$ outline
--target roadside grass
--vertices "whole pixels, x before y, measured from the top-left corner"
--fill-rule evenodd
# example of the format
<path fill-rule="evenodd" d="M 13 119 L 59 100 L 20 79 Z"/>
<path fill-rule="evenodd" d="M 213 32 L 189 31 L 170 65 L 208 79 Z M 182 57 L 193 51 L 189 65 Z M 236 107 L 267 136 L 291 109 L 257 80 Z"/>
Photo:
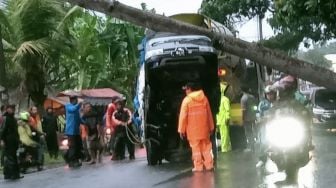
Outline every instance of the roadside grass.
<path fill-rule="evenodd" d="M 45 153 L 44 156 L 44 161 L 45 159 L 44 164 L 45 168 L 47 168 L 47 169 L 56 167 L 61 166 L 65 164 L 63 157 L 62 157 L 60 153 L 57 159 L 54 159 L 50 158 L 49 154 L 47 153 Z"/>

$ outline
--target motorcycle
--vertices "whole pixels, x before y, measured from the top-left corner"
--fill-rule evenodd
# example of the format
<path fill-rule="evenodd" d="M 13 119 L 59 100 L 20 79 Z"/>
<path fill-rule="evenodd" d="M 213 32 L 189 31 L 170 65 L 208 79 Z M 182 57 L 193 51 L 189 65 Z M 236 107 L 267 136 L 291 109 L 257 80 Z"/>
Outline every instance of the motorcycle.
<path fill-rule="evenodd" d="M 65 135 L 63 135 L 61 139 L 60 145 L 59 148 L 62 153 L 62 155 L 65 161 L 68 163 L 68 159 L 67 155 L 69 148 L 69 144 L 68 137 Z"/>
<path fill-rule="evenodd" d="M 38 171 L 41 171 L 43 168 L 42 169 L 44 158 L 43 154 L 41 159 L 42 163 L 42 165 L 38 158 L 39 156 L 39 150 L 41 146 L 33 147 L 29 147 L 22 144 L 20 144 L 18 149 L 17 152 L 18 162 L 22 173 L 26 173 L 27 169 L 32 167 L 36 167 Z M 36 140 L 35 136 L 36 137 L 38 136 L 37 132 L 33 131 L 32 134 L 34 140 Z"/>
<path fill-rule="evenodd" d="M 105 129 L 104 140 L 104 152 L 109 154 L 111 155 L 113 151 L 113 143 L 112 130 L 111 128 L 107 128 Z"/>
<path fill-rule="evenodd" d="M 69 163 L 71 162 L 69 158 L 69 139 L 67 135 L 63 135 L 61 139 L 60 140 L 60 144 L 59 148 L 62 153 L 63 158 L 66 163 L 70 165 Z M 84 153 L 85 152 L 81 151 L 81 160 L 82 162 L 85 158 Z M 80 164 L 81 166 L 81 163 Z"/>
<path fill-rule="evenodd" d="M 310 160 L 309 152 L 312 150 L 311 146 L 311 137 L 310 128 L 297 118 L 288 116 L 284 116 L 277 118 L 275 118 L 268 122 L 265 127 L 266 135 L 267 155 L 277 166 L 279 171 L 285 171 L 288 179 L 292 179 L 296 177 L 300 168 L 305 166 Z"/>
<path fill-rule="evenodd" d="M 64 135 L 61 141 L 60 149 L 61 151 L 65 151 L 69 149 L 69 145 L 67 136 Z"/>

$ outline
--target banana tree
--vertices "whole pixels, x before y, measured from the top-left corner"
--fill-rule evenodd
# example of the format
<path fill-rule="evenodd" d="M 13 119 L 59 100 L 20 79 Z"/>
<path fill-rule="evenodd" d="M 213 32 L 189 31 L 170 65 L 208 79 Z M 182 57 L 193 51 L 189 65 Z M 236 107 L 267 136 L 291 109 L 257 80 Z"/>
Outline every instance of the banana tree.
<path fill-rule="evenodd" d="M 91 12 L 82 12 L 82 15 L 74 18 L 73 23 L 68 23 L 67 27 L 69 31 L 69 36 L 68 36 L 71 46 L 66 53 L 62 56 L 61 63 L 64 70 L 71 70 L 64 76 L 70 78 L 60 87 L 65 88 L 75 88 L 79 89 L 83 88 L 104 87 L 111 87 L 116 89 L 121 92 L 126 94 L 131 92 L 133 81 L 136 75 L 136 69 L 138 62 L 137 55 L 138 57 L 137 46 L 144 34 L 144 30 L 140 28 L 124 22 L 120 20 L 114 19 L 107 17 L 96 16 Z"/>

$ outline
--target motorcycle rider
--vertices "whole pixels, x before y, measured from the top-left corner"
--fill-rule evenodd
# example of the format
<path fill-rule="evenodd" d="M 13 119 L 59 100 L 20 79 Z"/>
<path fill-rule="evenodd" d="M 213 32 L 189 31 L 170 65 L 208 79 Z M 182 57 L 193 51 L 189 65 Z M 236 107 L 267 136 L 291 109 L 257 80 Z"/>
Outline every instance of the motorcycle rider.
<path fill-rule="evenodd" d="M 260 115 L 260 121 L 258 122 L 259 130 L 259 136 L 261 144 L 260 145 L 260 150 L 264 151 L 266 146 L 265 145 L 265 125 L 263 121 L 265 119 L 264 116 L 267 111 L 274 106 L 274 102 L 276 101 L 277 93 L 275 89 L 272 89 L 272 85 L 267 85 L 264 90 L 265 94 L 265 99 L 260 102 L 258 106 L 258 111 Z M 257 164 L 256 165 L 258 168 L 264 165 L 267 159 L 267 157 L 265 154 L 265 152 L 260 152 L 259 160 Z"/>
<path fill-rule="evenodd" d="M 135 147 L 128 136 L 127 135 L 134 134 L 135 132 L 132 125 L 132 114 L 130 110 L 126 108 L 125 107 L 125 102 L 127 102 L 123 99 L 117 99 L 115 103 L 116 103 L 116 110 L 113 114 L 112 116 L 114 127 L 114 133 L 115 139 L 114 150 L 112 158 L 112 160 L 121 160 L 125 158 L 125 144 L 127 147 L 130 161 L 135 159 L 134 151 L 135 153 Z M 125 131 L 132 131 L 129 134 Z"/>
<path fill-rule="evenodd" d="M 295 98 L 295 94 L 297 90 L 298 82 L 297 84 L 297 79 L 292 76 L 288 75 L 283 78 L 278 82 L 277 82 L 271 86 L 271 90 L 278 90 L 279 95 L 279 99 L 274 103 L 274 108 L 270 108 L 270 113 L 275 113 L 278 109 L 285 108 L 291 108 L 295 110 L 294 113 L 305 117 L 304 119 L 308 122 L 309 122 L 307 125 L 311 123 L 312 116 L 305 106 L 299 101 Z"/>
<path fill-rule="evenodd" d="M 41 146 L 36 140 L 38 140 L 39 139 L 34 139 L 34 137 L 40 137 L 42 136 L 39 132 L 34 130 L 32 132 L 32 129 L 29 124 L 29 116 L 30 116 L 28 112 L 23 112 L 21 113 L 20 114 L 20 119 L 18 123 L 18 130 L 20 141 L 23 145 L 27 153 L 31 154 L 34 159 L 37 160 L 38 166 L 37 166 L 39 171 L 42 170 L 43 162 L 43 154 L 44 153 L 40 152 Z"/>
<path fill-rule="evenodd" d="M 244 88 L 243 97 L 242 95 L 241 102 L 241 106 L 243 114 L 242 113 L 243 120 L 243 124 L 245 132 L 247 145 L 246 151 L 250 151 L 254 150 L 255 136 L 255 131 L 256 111 L 255 107 L 257 104 L 257 100 L 254 94 L 252 94 L 252 89 L 250 88 Z"/>
<path fill-rule="evenodd" d="M 276 94 L 277 94 L 275 90 L 273 89 L 271 89 L 271 85 L 269 85 L 265 87 L 264 91 L 265 95 L 265 99 L 260 102 L 258 106 L 258 112 L 260 113 L 260 117 L 263 117 L 265 112 L 270 109 L 273 105 L 273 104 L 276 100 Z"/>
<path fill-rule="evenodd" d="M 292 76 L 288 75 L 285 76 L 279 81 L 274 84 L 269 88 L 274 91 L 278 91 L 279 98 L 269 110 L 265 112 L 264 117 L 264 122 L 267 122 L 267 120 L 274 118 L 275 115 L 284 113 L 294 115 L 303 121 L 307 128 L 310 142 L 309 146 L 311 150 L 313 146 L 312 143 L 310 126 L 312 122 L 311 114 L 303 104 L 296 100 L 295 95 L 297 88 L 297 79 Z M 267 156 L 265 142 L 265 135 L 261 135 L 261 149 L 260 160 L 256 166 L 259 167 L 263 166 L 267 159 Z"/>

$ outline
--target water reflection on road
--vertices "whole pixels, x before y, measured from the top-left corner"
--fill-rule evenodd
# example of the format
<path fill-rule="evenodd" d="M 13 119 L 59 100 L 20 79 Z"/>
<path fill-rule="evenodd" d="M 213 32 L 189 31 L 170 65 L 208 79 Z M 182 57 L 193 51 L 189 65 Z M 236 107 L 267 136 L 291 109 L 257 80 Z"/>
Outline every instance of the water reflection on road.
<path fill-rule="evenodd" d="M 0 188 L 6 188 L 21 187 L 30 188 L 41 187 L 41 181 L 44 188 L 58 188 L 60 184 L 64 188 L 74 188 L 91 187 L 108 188 L 112 187 L 121 188 L 135 187 L 140 188 L 199 188 L 316 188 L 331 188 L 336 186 L 336 162 L 336 135 L 323 132 L 321 133 L 314 131 L 314 141 L 315 149 L 312 153 L 312 159 L 306 166 L 300 169 L 296 183 L 286 182 L 286 174 L 282 172 L 277 172 L 276 166 L 271 161 L 266 164 L 265 170 L 256 168 L 257 158 L 257 153 L 240 151 L 233 151 L 219 155 L 215 172 L 191 173 L 191 162 L 187 162 L 180 164 L 175 164 L 166 162 L 162 165 L 154 166 L 148 166 L 145 156 L 132 161 L 111 162 L 110 160 L 104 162 L 103 164 L 90 166 L 86 165 L 79 169 L 69 169 L 59 168 L 26 175 L 21 181 L 9 182 L 3 181 L 0 175 Z"/>
<path fill-rule="evenodd" d="M 228 188 L 276 188 L 309 188 L 318 187 L 316 184 L 316 160 L 314 158 L 304 167 L 299 170 L 298 176 L 297 180 L 289 182 L 286 179 L 286 174 L 283 172 L 279 172 L 276 166 L 272 161 L 268 161 L 265 166 L 265 168 L 258 169 L 254 166 L 255 164 L 256 158 L 253 153 L 237 152 L 231 152 L 233 153 L 222 154 L 219 159 L 216 171 L 214 172 L 193 173 L 189 170 L 172 179 L 167 180 L 163 187 L 168 187 L 171 185 L 175 187 L 181 187 L 204 188 L 202 187 L 212 188 L 216 187 L 221 188 L 223 187 Z"/>
<path fill-rule="evenodd" d="M 286 179 L 286 174 L 283 172 L 277 172 L 276 166 L 271 162 L 267 163 L 266 169 L 267 169 L 268 174 L 264 175 L 263 182 L 264 187 L 271 188 L 310 188 L 314 187 L 314 179 L 315 165 L 314 160 L 312 160 L 304 167 L 299 170 L 298 177 L 296 181 L 297 182 L 287 182 Z"/>

